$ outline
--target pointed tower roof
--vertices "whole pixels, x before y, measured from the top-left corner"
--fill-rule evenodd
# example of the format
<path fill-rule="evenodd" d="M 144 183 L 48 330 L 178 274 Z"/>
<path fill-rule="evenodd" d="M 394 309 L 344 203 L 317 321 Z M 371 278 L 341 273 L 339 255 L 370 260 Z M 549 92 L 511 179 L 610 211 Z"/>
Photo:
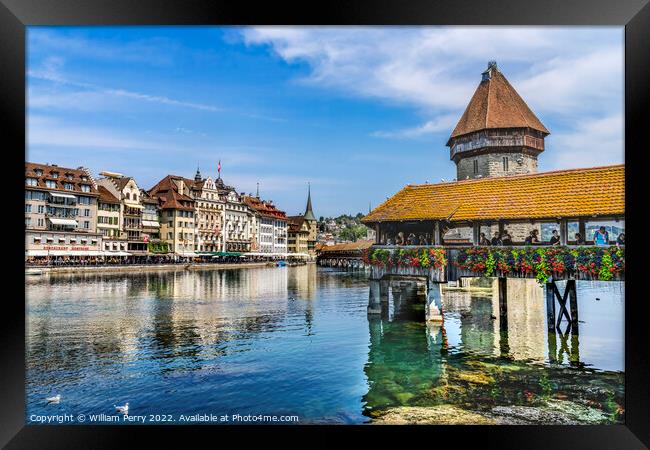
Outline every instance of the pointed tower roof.
<path fill-rule="evenodd" d="M 308 182 L 308 196 L 306 210 L 304 216 L 305 220 L 311 220 L 316 221 L 316 219 L 313 213 L 312 209 L 312 205 L 310 191 L 310 185 Z"/>
<path fill-rule="evenodd" d="M 458 123 L 450 136 L 450 140 L 459 136 L 485 129 L 506 128 L 531 128 L 546 134 L 550 133 L 508 81 L 502 73 L 497 69 L 496 62 L 490 61 L 487 69 L 482 75 L 482 79 Z"/>

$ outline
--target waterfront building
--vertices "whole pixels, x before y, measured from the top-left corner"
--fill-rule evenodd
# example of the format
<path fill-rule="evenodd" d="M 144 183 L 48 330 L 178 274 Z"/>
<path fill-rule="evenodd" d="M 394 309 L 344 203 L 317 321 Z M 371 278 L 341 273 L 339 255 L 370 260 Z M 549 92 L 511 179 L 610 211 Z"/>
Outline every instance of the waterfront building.
<path fill-rule="evenodd" d="M 219 199 L 223 202 L 222 217 L 222 252 L 250 252 L 252 245 L 252 236 L 251 223 L 253 219 L 253 213 L 242 200 L 242 195 L 238 194 L 234 187 L 226 185 L 220 176 L 215 181 L 215 185 L 219 195 Z"/>
<path fill-rule="evenodd" d="M 98 190 L 99 196 L 97 202 L 97 230 L 102 236 L 102 248 L 106 256 L 126 256 L 127 250 L 127 241 L 125 233 L 122 232 L 121 209 L 121 201 L 103 185 L 98 185 Z"/>
<path fill-rule="evenodd" d="M 195 256 L 195 201 L 191 194 L 190 186 L 183 177 L 168 174 L 146 193 L 151 197 L 157 199 L 160 212 L 160 238 L 169 245 L 171 252 L 179 256 Z"/>
<path fill-rule="evenodd" d="M 52 164 L 43 164 L 26 162 L 25 167 L 25 199 L 26 257 L 79 257 L 100 256 L 102 252 L 102 243 L 101 234 L 97 232 L 97 200 L 99 196 L 96 183 L 87 168 L 79 167 L 75 169 L 62 167 Z"/>
<path fill-rule="evenodd" d="M 317 220 L 313 212 L 311 198 L 310 185 L 308 185 L 308 195 L 306 208 L 304 214 L 295 216 L 288 217 L 289 225 L 288 249 L 289 253 L 305 253 L 312 257 L 316 257 L 317 228 Z"/>
<path fill-rule="evenodd" d="M 169 244 L 161 239 L 160 230 L 160 214 L 158 200 L 152 197 L 143 189 L 140 189 L 140 197 L 143 205 L 142 220 L 142 238 L 147 244 L 147 249 L 149 254 L 165 254 L 169 252 Z"/>
<path fill-rule="evenodd" d="M 288 222 L 288 232 L 287 247 L 288 253 L 292 253 L 308 255 L 309 224 L 301 214 L 297 216 L 290 216 L 287 218 Z"/>
<path fill-rule="evenodd" d="M 222 232 L 223 224 L 222 220 L 225 207 L 225 202 L 220 198 L 216 183 L 210 176 L 203 178 L 198 168 L 193 183 L 188 180 L 185 181 L 191 188 L 191 193 L 195 200 L 195 216 L 196 222 L 195 247 L 197 252 L 217 252 L 222 251 L 223 246 L 222 237 Z"/>
<path fill-rule="evenodd" d="M 270 255 L 287 253 L 287 246 L 288 226 L 286 213 L 280 210 L 274 205 L 272 201 L 265 201 L 260 199 L 259 194 L 256 196 L 243 196 L 243 201 L 253 213 L 251 223 L 253 247 L 252 251 Z"/>
<path fill-rule="evenodd" d="M 142 216 L 144 208 L 141 199 L 140 189 L 137 184 L 134 178 L 111 172 L 101 172 L 100 175 L 104 177 L 97 180 L 98 185 L 105 187 L 114 196 L 120 200 L 121 231 L 123 236 L 126 235 L 127 245 L 127 252 L 135 256 L 147 256 L 147 243 L 142 234 Z"/>
<path fill-rule="evenodd" d="M 507 229 L 514 244 L 522 244 L 531 230 L 537 229 L 543 239 L 542 222 L 558 230 L 562 244 L 572 244 L 575 232 L 579 232 L 590 243 L 586 230 L 601 224 L 617 223 L 617 229 L 624 230 L 624 165 L 586 168 L 537 173 L 537 156 L 544 151 L 544 139 L 549 132 L 507 81 L 494 62 L 490 62 L 467 108 L 449 138 L 450 156 L 457 166 L 457 181 L 407 186 L 369 213 L 361 222 L 375 229 L 375 243 L 380 244 L 403 242 L 412 234 L 434 244 L 478 244 L 481 232 L 490 237 Z"/>

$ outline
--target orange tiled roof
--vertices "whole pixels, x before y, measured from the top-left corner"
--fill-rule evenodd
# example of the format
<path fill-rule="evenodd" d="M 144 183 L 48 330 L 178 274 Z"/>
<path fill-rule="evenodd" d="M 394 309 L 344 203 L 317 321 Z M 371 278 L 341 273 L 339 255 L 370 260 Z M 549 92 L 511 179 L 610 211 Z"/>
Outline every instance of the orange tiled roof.
<path fill-rule="evenodd" d="M 461 221 L 511 219 L 544 219 L 614 215 L 623 215 L 625 211 L 624 197 L 625 165 L 610 166 L 568 170 L 475 180 L 419 185 L 408 185 L 362 219 L 363 223 L 409 220 L 438 220 Z"/>
<path fill-rule="evenodd" d="M 98 191 L 95 183 L 87 169 L 80 167 L 76 169 L 37 163 L 25 162 L 25 174 L 26 178 L 36 179 L 36 186 L 28 185 L 26 179 L 26 188 L 35 189 L 44 189 L 77 193 L 89 196 L 98 196 Z M 55 187 L 51 188 L 46 187 L 46 181 L 53 181 Z M 81 186 L 86 185 L 90 187 L 90 192 L 84 192 Z M 72 185 L 70 190 L 65 188 L 66 184 Z M 38 170 L 42 173 L 40 175 L 36 174 Z M 53 174 L 57 174 L 56 179 Z"/>
<path fill-rule="evenodd" d="M 373 245 L 374 241 L 372 240 L 361 240 L 354 242 L 344 243 L 329 245 L 324 246 L 319 249 L 321 253 L 330 252 L 339 252 L 360 251 L 364 250 L 368 248 Z"/>
<path fill-rule="evenodd" d="M 536 116 L 503 75 L 495 67 L 491 69 L 492 74 L 489 79 L 481 81 L 459 121 L 452 133 L 450 138 L 485 129 L 504 128 L 531 128 L 549 134 L 547 129 Z"/>

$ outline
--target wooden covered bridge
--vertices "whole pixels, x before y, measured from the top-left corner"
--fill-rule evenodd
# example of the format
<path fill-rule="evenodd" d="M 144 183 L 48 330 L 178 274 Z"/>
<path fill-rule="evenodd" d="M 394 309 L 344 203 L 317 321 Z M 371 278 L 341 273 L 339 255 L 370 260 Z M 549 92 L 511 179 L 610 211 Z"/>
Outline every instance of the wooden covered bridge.
<path fill-rule="evenodd" d="M 491 248 L 510 255 L 542 249 L 541 255 L 550 249 L 561 249 L 572 256 L 571 249 L 592 254 L 614 251 L 607 245 L 596 247 L 591 239 L 577 242 L 568 233 L 569 228 L 576 230 L 583 238 L 588 237 L 586 230 L 598 228 L 601 223 L 624 222 L 624 165 L 600 167 L 433 184 L 408 185 L 361 220 L 376 231 L 376 240 L 369 250 L 371 257 L 369 314 L 378 314 L 388 301 L 388 292 L 391 281 L 410 279 L 424 285 L 418 290 L 426 300 L 426 318 L 432 321 L 442 321 L 440 283 L 483 275 L 479 261 L 473 269 L 461 264 L 469 249 L 484 249 L 487 264 Z M 550 270 L 546 285 L 549 328 L 556 326 L 555 298 L 560 306 L 558 322 L 564 317 L 577 327 L 577 306 L 574 280 L 583 278 L 598 279 L 598 274 L 566 267 L 566 270 Z M 514 267 L 506 271 L 496 268 L 488 274 L 498 278 L 501 316 L 506 318 L 507 304 L 506 278 L 511 277 L 536 277 L 536 272 Z M 552 223 L 558 227 L 561 248 L 539 242 L 524 246 L 523 238 L 533 229 L 539 229 L 542 223 Z M 498 233 L 511 229 L 512 245 L 480 246 L 482 232 L 487 236 L 493 230 Z M 396 245 L 396 236 L 415 236 L 422 245 Z M 444 264 L 434 268 L 435 258 L 431 249 L 444 249 Z M 565 292 L 560 294 L 555 282 L 560 279 L 568 280 Z M 623 272 L 619 268 L 612 280 L 623 280 Z M 467 239 L 459 239 L 459 228 L 465 228 Z M 617 245 L 611 235 L 608 245 Z M 432 252 L 432 256 L 423 255 L 423 250 Z M 447 243 L 447 235 L 454 238 Z"/>

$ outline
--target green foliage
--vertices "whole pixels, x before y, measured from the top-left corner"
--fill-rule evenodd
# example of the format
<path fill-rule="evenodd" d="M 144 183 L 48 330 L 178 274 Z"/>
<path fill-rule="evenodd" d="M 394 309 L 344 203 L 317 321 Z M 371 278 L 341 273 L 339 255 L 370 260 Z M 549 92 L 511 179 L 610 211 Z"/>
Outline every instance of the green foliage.
<path fill-rule="evenodd" d="M 159 253 L 163 254 L 169 252 L 169 244 L 166 242 L 156 241 L 158 242 L 149 242 L 148 245 L 148 251 L 152 253 Z"/>

